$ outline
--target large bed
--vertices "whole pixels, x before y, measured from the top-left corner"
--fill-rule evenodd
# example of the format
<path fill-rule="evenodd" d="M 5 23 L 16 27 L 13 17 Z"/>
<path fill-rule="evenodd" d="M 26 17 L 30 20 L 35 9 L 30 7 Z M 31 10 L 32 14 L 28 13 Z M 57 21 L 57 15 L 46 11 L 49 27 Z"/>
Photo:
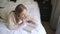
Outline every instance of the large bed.
<path fill-rule="evenodd" d="M 15 7 L 19 4 L 24 4 L 27 8 L 28 15 L 35 20 L 38 25 L 36 28 L 37 31 L 32 32 L 31 34 L 46 34 L 46 33 L 45 29 L 41 23 L 40 14 L 40 10 L 39 10 L 37 2 L 35 2 L 32 0 L 17 0 L 17 2 L 16 3 L 12 2 L 8 2 L 8 4 L 4 6 L 6 7 L 4 9 L 0 9 L 0 14 L 2 18 L 7 18 L 5 17 L 8 13 L 9 15 L 9 13 L 12 9 L 13 11 Z M 21 33 L 28 34 L 26 32 L 18 33 L 17 32 L 17 31 L 14 31 L 7 29 L 8 28 L 4 25 L 6 24 L 2 22 L 0 18 L 0 34 L 23 34 Z M 18 31 L 18 32 L 19 32 L 20 31 Z"/>

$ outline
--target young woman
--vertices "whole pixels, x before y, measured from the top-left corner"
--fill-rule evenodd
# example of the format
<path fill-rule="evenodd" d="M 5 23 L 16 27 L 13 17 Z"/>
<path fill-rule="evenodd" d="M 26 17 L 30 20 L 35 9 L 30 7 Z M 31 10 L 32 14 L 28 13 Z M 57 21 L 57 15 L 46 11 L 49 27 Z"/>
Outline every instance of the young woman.
<path fill-rule="evenodd" d="M 22 4 L 20 4 L 16 6 L 15 10 L 9 13 L 7 22 L 7 26 L 9 29 L 13 29 L 13 30 L 17 29 L 22 26 L 26 23 L 28 22 L 29 23 L 35 24 L 35 22 L 34 21 L 29 19 L 27 16 L 27 8 Z"/>

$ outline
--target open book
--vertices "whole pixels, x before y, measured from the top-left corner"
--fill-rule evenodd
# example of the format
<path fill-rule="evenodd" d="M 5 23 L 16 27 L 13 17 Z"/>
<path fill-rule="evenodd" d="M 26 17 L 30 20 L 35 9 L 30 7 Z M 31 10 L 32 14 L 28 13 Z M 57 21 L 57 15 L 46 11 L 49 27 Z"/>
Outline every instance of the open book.
<path fill-rule="evenodd" d="M 30 23 L 26 25 L 23 29 L 24 30 L 30 33 L 36 28 L 36 24 L 32 24 Z"/>

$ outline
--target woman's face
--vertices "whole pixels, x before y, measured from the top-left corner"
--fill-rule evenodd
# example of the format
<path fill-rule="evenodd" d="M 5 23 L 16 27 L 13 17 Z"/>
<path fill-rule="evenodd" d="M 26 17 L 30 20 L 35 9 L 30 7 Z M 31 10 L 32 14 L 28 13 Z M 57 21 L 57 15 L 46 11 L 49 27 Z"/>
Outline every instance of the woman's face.
<path fill-rule="evenodd" d="M 25 18 L 25 17 L 27 14 L 27 10 L 25 9 L 19 14 L 19 18 Z"/>

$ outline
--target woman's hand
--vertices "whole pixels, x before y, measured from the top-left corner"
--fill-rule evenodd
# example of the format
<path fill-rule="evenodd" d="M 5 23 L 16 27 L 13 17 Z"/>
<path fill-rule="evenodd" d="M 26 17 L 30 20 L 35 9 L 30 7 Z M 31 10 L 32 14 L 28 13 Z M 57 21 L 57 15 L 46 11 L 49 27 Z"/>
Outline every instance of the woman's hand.
<path fill-rule="evenodd" d="M 26 19 L 22 19 L 22 22 L 25 23 L 26 23 L 27 20 Z"/>
<path fill-rule="evenodd" d="M 22 23 L 21 23 L 17 25 L 21 26 L 26 23 L 26 19 L 22 19 Z"/>

